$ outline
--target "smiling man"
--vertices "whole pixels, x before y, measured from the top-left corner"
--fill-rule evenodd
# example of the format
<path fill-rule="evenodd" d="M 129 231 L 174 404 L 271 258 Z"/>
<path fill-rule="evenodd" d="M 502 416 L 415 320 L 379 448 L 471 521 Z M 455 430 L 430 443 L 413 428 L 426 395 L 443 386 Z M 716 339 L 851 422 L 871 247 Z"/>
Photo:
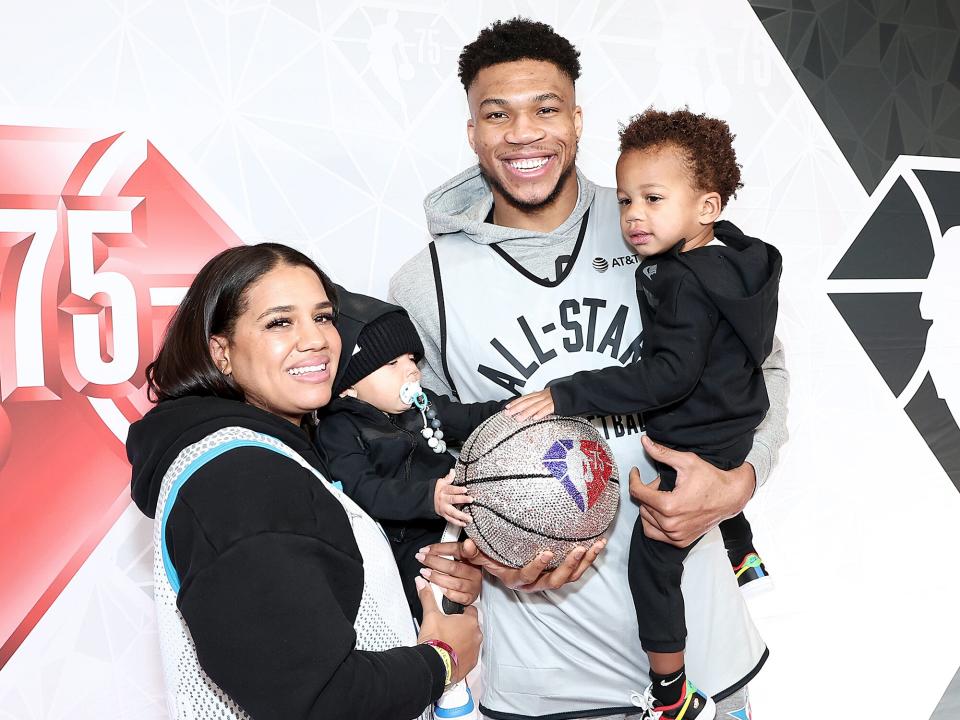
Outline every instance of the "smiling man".
<path fill-rule="evenodd" d="M 518 18 L 485 28 L 460 56 L 459 72 L 469 103 L 468 138 L 479 162 L 428 195 L 424 205 L 434 242 L 403 266 L 391 281 L 391 297 L 408 310 L 425 344 L 424 385 L 439 392 L 451 392 L 465 402 L 508 398 L 542 388 L 577 371 L 638 361 L 642 338 L 632 264 L 607 262 L 630 253 L 621 236 L 615 190 L 594 185 L 575 168 L 583 117 L 574 92 L 581 65 L 576 48 L 546 25 Z M 715 524 L 738 513 L 770 471 L 785 437 L 786 372 L 778 343 L 763 369 L 772 406 L 744 466 L 723 472 L 694 456 L 647 445 L 658 461 L 678 466 L 677 488 L 670 494 L 632 487 L 645 503 L 641 512 L 623 482 L 621 510 L 610 531 L 608 546 L 578 582 L 551 585 L 548 572 L 530 593 L 495 580 L 484 586 L 483 713 L 494 719 L 614 717 L 637 713 L 650 668 L 638 641 L 636 617 L 627 582 L 627 557 L 632 527 L 640 511 L 647 536 L 683 546 L 707 533 L 687 558 L 683 584 L 690 638 L 686 667 L 718 702 L 718 716 L 746 711 L 746 684 L 766 660 L 767 650 L 748 616 Z M 634 465 L 648 482 L 656 476 L 640 442 L 641 417 L 631 413 L 592 419 L 611 445 L 623 478 Z"/>
<path fill-rule="evenodd" d="M 550 232 L 565 220 L 578 193 L 575 170 L 576 149 L 582 130 L 581 109 L 576 105 L 572 80 L 551 62 L 530 59 L 488 66 L 476 75 L 467 92 L 472 115 L 467 125 L 468 141 L 478 157 L 480 173 L 491 189 L 494 199 L 494 225 Z"/>

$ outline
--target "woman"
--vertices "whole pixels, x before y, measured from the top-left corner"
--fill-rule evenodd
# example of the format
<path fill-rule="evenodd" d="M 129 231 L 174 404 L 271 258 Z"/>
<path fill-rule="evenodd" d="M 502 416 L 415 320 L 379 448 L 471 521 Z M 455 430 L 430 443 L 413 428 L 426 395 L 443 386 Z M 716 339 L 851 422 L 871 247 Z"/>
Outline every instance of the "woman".
<path fill-rule="evenodd" d="M 446 683 L 461 678 L 476 664 L 481 637 L 474 608 L 450 618 L 440 613 L 425 582 L 417 583 L 425 614 L 418 635 L 409 614 L 389 545 L 374 522 L 323 477 L 323 467 L 302 425 L 303 418 L 329 402 L 341 343 L 335 326 L 336 296 L 332 283 L 307 256 L 279 244 L 232 248 L 212 259 L 198 274 L 172 321 L 156 360 L 146 369 L 149 388 L 158 405 L 131 427 L 126 448 L 133 468 L 132 493 L 136 503 L 155 523 L 155 589 L 170 710 L 174 717 L 380 718 L 393 720 L 418 717 L 439 696 Z M 480 571 L 464 564 L 428 555 L 433 581 L 445 586 L 450 598 L 469 605 L 479 592 Z"/>

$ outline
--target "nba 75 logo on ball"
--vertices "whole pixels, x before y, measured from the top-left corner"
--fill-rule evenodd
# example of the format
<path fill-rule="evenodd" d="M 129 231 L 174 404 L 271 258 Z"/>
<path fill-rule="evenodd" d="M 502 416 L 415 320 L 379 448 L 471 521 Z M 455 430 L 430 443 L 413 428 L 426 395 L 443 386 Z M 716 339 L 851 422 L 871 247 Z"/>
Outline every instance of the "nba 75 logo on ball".
<path fill-rule="evenodd" d="M 592 425 L 581 418 L 549 416 L 540 420 L 518 421 L 502 412 L 482 423 L 464 444 L 455 471 L 455 484 L 466 486 L 473 502 L 464 509 L 473 517 L 465 531 L 488 556 L 510 566 L 521 567 L 534 559 L 539 552 L 550 549 L 555 554 L 550 567 L 557 567 L 565 556 L 577 546 L 588 547 L 604 534 L 616 515 L 620 497 L 618 472 L 608 445 Z"/>

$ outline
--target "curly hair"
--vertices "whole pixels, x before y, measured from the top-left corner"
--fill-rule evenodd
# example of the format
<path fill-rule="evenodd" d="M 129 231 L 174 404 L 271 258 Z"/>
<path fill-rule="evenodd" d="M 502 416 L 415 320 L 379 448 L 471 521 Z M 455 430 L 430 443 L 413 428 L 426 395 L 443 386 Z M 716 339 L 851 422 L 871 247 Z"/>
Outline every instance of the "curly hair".
<path fill-rule="evenodd" d="M 497 21 L 480 32 L 476 40 L 464 47 L 459 57 L 458 74 L 465 90 L 469 89 L 481 70 L 494 65 L 526 59 L 544 61 L 552 63 L 575 83 L 581 74 L 580 53 L 567 39 L 556 33 L 550 25 L 518 16 L 506 21 Z"/>
<path fill-rule="evenodd" d="M 722 207 L 742 187 L 740 167 L 736 160 L 736 155 L 732 144 L 734 137 L 725 121 L 690 112 L 687 108 L 668 113 L 649 108 L 644 112 L 632 117 L 627 125 L 620 125 L 620 152 L 637 151 L 664 145 L 674 145 L 679 148 L 696 189 L 717 192 L 721 197 Z"/>

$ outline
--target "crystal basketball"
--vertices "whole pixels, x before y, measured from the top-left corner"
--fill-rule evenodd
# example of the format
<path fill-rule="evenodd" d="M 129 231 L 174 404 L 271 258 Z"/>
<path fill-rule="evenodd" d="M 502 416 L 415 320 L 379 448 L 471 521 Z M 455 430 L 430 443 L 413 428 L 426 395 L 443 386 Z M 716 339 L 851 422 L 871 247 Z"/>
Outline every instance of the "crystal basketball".
<path fill-rule="evenodd" d="M 581 418 L 549 416 L 539 420 L 518 421 L 502 412 L 486 420 L 465 442 L 455 469 L 455 483 L 466 487 L 474 501 L 463 509 L 473 517 L 465 531 L 488 556 L 510 566 L 520 567 L 533 560 L 540 551 L 551 550 L 555 555 L 550 567 L 556 567 L 571 550 L 578 546 L 588 547 L 603 535 L 616 515 L 620 499 L 618 471 L 607 443 L 589 422 Z"/>

